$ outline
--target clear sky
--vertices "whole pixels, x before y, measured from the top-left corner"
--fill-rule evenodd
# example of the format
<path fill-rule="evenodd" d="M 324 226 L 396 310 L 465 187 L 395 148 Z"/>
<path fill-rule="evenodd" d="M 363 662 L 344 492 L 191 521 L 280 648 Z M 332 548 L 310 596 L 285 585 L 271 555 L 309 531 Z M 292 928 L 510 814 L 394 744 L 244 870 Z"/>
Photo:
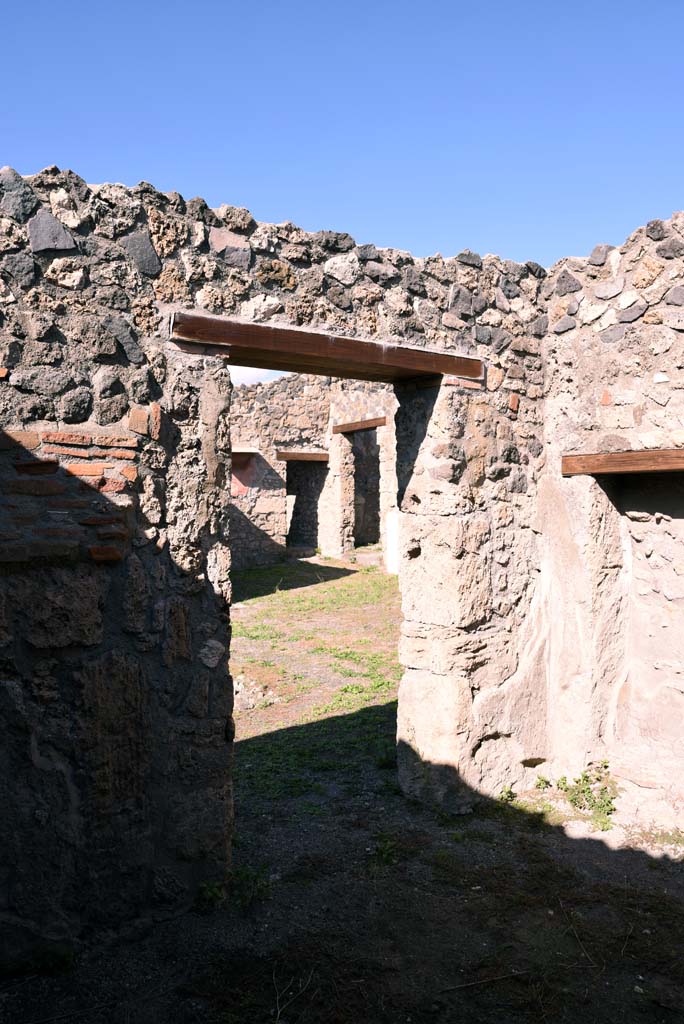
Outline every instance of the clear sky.
<path fill-rule="evenodd" d="M 53 163 L 73 169 L 90 182 L 147 180 L 160 189 L 248 207 L 258 219 L 349 231 L 358 241 L 409 249 L 416 255 L 453 254 L 465 248 L 548 265 L 563 255 L 585 254 L 598 242 L 620 243 L 637 225 L 684 207 L 684 3 L 680 0 L 578 0 L 563 3 L 546 0 L 363 0 L 306 0 L 242 2 L 231 0 L 116 0 L 110 3 L 35 0 L 3 5 L 1 19 L 0 160 L 27 174 Z"/>

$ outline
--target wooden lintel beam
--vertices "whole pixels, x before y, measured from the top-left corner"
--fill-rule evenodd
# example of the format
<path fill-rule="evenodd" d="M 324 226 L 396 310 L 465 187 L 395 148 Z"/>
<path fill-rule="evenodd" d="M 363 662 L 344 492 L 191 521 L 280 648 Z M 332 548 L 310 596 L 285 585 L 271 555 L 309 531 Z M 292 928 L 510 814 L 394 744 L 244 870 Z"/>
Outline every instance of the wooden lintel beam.
<path fill-rule="evenodd" d="M 579 475 L 626 474 L 684 471 L 684 449 L 649 449 L 645 450 L 569 455 L 563 455 L 561 461 L 561 472 L 564 477 Z"/>
<path fill-rule="evenodd" d="M 387 421 L 385 416 L 380 417 L 353 422 L 333 425 L 332 430 L 333 434 L 347 433 L 361 430 L 365 430 L 385 426 Z"/>
<path fill-rule="evenodd" d="M 327 452 L 320 451 L 300 450 L 276 450 L 276 459 L 280 461 L 301 461 L 324 462 L 328 462 L 329 456 Z"/>
<path fill-rule="evenodd" d="M 170 338 L 186 351 L 223 356 L 236 365 L 392 383 L 441 374 L 450 374 L 472 379 L 482 379 L 484 372 L 483 362 L 476 358 L 388 343 L 343 337 L 297 328 L 250 323 L 178 311 L 173 315 Z"/>

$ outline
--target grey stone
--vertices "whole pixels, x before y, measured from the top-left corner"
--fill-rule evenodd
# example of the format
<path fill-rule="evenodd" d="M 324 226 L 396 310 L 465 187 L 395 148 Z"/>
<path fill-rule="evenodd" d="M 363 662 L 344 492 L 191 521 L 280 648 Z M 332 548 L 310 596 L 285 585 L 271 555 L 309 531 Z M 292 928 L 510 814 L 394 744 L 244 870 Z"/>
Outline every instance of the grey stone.
<path fill-rule="evenodd" d="M 335 283 L 328 286 L 325 293 L 327 298 L 338 308 L 344 311 L 350 311 L 353 306 L 349 290 Z"/>
<path fill-rule="evenodd" d="M 384 262 L 369 260 L 365 266 L 365 273 L 374 281 L 381 284 L 385 284 L 393 279 L 397 279 L 400 275 L 398 270 L 391 264 Z"/>
<path fill-rule="evenodd" d="M 684 254 L 684 241 L 680 238 L 676 236 L 672 236 L 659 244 L 656 248 L 656 254 L 665 259 L 672 259 L 680 257 Z"/>
<path fill-rule="evenodd" d="M 543 314 L 532 321 L 528 327 L 529 332 L 535 337 L 540 338 L 546 334 L 548 330 L 548 314 Z"/>
<path fill-rule="evenodd" d="M 648 308 L 648 304 L 644 302 L 635 302 L 632 305 L 625 309 L 619 310 L 617 314 L 618 321 L 622 323 L 630 323 L 640 318 L 645 313 Z"/>
<path fill-rule="evenodd" d="M 128 388 L 133 401 L 139 404 L 147 404 L 152 399 L 155 388 L 155 383 L 154 379 L 146 367 L 137 372 L 130 378 Z"/>
<path fill-rule="evenodd" d="M 354 239 L 347 233 L 330 231 L 319 231 L 313 235 L 313 241 L 327 251 L 340 252 L 346 252 L 355 247 Z"/>
<path fill-rule="evenodd" d="M 212 669 L 217 667 L 226 652 L 226 647 L 217 640 L 209 639 L 205 643 L 200 650 L 198 656 L 200 661 L 207 667 Z"/>
<path fill-rule="evenodd" d="M 423 297 L 427 294 L 424 282 L 421 275 L 413 265 L 409 265 L 404 269 L 402 278 L 404 287 L 412 293 Z"/>
<path fill-rule="evenodd" d="M 512 260 L 504 259 L 501 264 L 503 274 L 510 279 L 516 282 L 519 282 L 528 275 L 529 271 L 528 267 L 525 265 L 517 263 Z"/>
<path fill-rule="evenodd" d="M 624 336 L 626 329 L 625 325 L 619 324 L 607 328 L 599 332 L 598 336 L 601 341 L 607 343 L 614 343 L 622 339 Z"/>
<path fill-rule="evenodd" d="M 662 241 L 666 236 L 666 229 L 662 220 L 657 220 L 657 219 L 648 222 L 646 226 L 646 233 L 648 237 L 654 241 Z"/>
<path fill-rule="evenodd" d="M 593 266 L 603 266 L 606 262 L 609 253 L 613 250 L 613 246 L 605 244 L 599 244 L 594 247 L 589 257 L 588 263 Z"/>
<path fill-rule="evenodd" d="M 126 321 L 119 317 L 110 316 L 105 319 L 104 323 L 105 327 L 117 341 L 130 361 L 135 364 L 141 364 L 144 360 L 144 355 L 140 347 L 133 331 Z"/>
<path fill-rule="evenodd" d="M 35 264 L 33 259 L 26 253 L 17 253 L 6 256 L 0 262 L 0 273 L 9 277 L 17 285 L 21 288 L 26 289 L 30 288 L 35 278 Z"/>
<path fill-rule="evenodd" d="M 60 394 L 74 385 L 73 375 L 67 370 L 39 367 L 23 369 L 15 369 L 10 376 L 10 383 L 21 390 L 34 392 L 40 395 L 53 396 Z"/>
<path fill-rule="evenodd" d="M 511 309 L 510 303 L 509 302 L 501 288 L 497 287 L 495 291 L 495 302 L 496 308 L 505 313 L 509 313 Z"/>
<path fill-rule="evenodd" d="M 86 315 L 75 318 L 69 318 L 60 324 L 61 330 L 69 342 L 81 346 L 87 356 L 97 362 L 105 360 L 117 354 L 118 348 L 117 339 L 100 318 L 90 315 Z"/>
<path fill-rule="evenodd" d="M 59 413 L 60 419 L 67 423 L 79 423 L 87 420 L 92 408 L 92 394 L 88 387 L 82 386 L 68 392 L 62 397 L 59 407 Z"/>
<path fill-rule="evenodd" d="M 381 259 L 381 254 L 374 244 L 365 244 L 356 247 L 356 252 L 359 259 L 364 261 Z"/>
<path fill-rule="evenodd" d="M 594 287 L 594 294 L 598 299 L 606 300 L 614 297 L 622 292 L 625 283 L 623 277 L 619 277 L 602 282 L 598 284 Z"/>
<path fill-rule="evenodd" d="M 684 285 L 677 285 L 673 287 L 665 294 L 664 299 L 666 303 L 674 305 L 684 305 Z"/>
<path fill-rule="evenodd" d="M 145 227 L 118 238 L 118 243 L 128 254 L 142 274 L 153 277 L 158 275 L 161 270 L 161 263 L 152 243 L 149 232 Z"/>
<path fill-rule="evenodd" d="M 0 213 L 4 214 L 21 223 L 26 221 L 38 204 L 38 198 L 31 188 L 15 170 L 9 167 L 2 167 L 0 171 Z"/>
<path fill-rule="evenodd" d="M 473 297 L 470 291 L 464 287 L 454 286 L 451 292 L 449 303 L 449 310 L 455 312 L 460 317 L 470 317 L 473 312 Z"/>
<path fill-rule="evenodd" d="M 527 261 L 525 265 L 533 276 L 538 279 L 544 279 L 547 275 L 546 269 L 534 261 Z"/>
<path fill-rule="evenodd" d="M 28 229 L 31 248 L 34 253 L 53 251 L 71 251 L 76 249 L 76 244 L 71 234 L 58 219 L 47 210 L 42 208 L 28 221 Z"/>
<path fill-rule="evenodd" d="M 565 333 L 575 328 L 576 326 L 576 320 L 566 314 L 558 320 L 553 326 L 553 332 L 557 334 Z"/>
<path fill-rule="evenodd" d="M 124 392 L 108 398 L 99 399 L 95 404 L 95 417 L 98 424 L 103 425 L 107 425 L 118 422 L 121 420 L 128 410 L 129 404 L 127 396 Z"/>
<path fill-rule="evenodd" d="M 461 252 L 455 257 L 458 262 L 473 267 L 478 268 L 482 268 L 482 260 L 479 254 L 467 249 Z"/>
<path fill-rule="evenodd" d="M 211 227 L 209 235 L 209 242 L 211 249 L 219 255 L 227 265 L 244 270 L 249 268 L 252 257 L 252 250 L 248 240 L 227 228 Z"/>
<path fill-rule="evenodd" d="M 123 384 L 115 368 L 108 366 L 104 366 L 99 368 L 93 376 L 93 383 L 99 397 L 106 398 L 122 393 L 125 389 Z"/>
<path fill-rule="evenodd" d="M 556 287 L 556 294 L 560 296 L 580 291 L 582 289 L 582 285 L 580 281 L 566 269 L 563 269 L 557 278 Z"/>
<path fill-rule="evenodd" d="M 512 299 L 518 297 L 521 293 L 519 286 L 513 281 L 503 276 L 500 281 L 500 287 L 504 295 L 508 299 Z"/>
<path fill-rule="evenodd" d="M 512 336 L 508 331 L 503 328 L 496 327 L 491 329 L 491 343 L 493 351 L 498 354 L 504 350 L 509 344 Z"/>

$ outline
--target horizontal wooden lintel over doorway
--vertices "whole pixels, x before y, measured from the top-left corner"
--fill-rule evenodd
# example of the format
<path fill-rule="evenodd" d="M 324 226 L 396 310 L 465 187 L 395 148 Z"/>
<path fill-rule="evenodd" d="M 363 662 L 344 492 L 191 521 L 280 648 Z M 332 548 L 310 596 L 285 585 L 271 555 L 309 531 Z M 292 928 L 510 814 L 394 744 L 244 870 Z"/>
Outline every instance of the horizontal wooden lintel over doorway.
<path fill-rule="evenodd" d="M 561 472 L 564 477 L 579 475 L 629 474 L 684 471 L 684 449 L 648 449 L 646 450 L 565 455 L 561 458 Z"/>
<path fill-rule="evenodd" d="M 276 457 L 278 461 L 300 461 L 323 462 L 328 462 L 329 456 L 327 452 L 296 449 L 290 449 L 288 450 L 276 450 Z"/>
<path fill-rule="evenodd" d="M 371 418 L 364 420 L 347 423 L 333 425 L 332 430 L 333 434 L 347 433 L 381 427 L 386 425 L 386 416 Z"/>
<path fill-rule="evenodd" d="M 251 323 L 185 312 L 176 312 L 171 320 L 171 340 L 184 350 L 203 354 L 224 356 L 233 365 L 389 383 L 416 380 L 437 375 L 454 375 L 470 379 L 482 379 L 485 365 L 477 358 L 396 344 L 320 333 L 309 329 Z"/>

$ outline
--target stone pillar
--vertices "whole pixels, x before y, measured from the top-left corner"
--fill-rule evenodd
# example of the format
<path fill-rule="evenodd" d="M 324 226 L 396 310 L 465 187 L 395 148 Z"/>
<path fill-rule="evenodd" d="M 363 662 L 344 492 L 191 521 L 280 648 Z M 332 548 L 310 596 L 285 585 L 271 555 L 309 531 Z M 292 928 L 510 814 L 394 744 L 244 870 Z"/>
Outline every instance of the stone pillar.
<path fill-rule="evenodd" d="M 380 535 L 385 572 L 397 575 L 399 564 L 399 514 L 397 502 L 396 435 L 393 415 L 388 412 L 386 425 L 377 429 L 380 467 Z"/>
<path fill-rule="evenodd" d="M 319 541 L 321 552 L 325 557 L 340 557 L 354 548 L 354 464 L 352 444 L 350 438 L 343 434 L 331 434 L 329 448 L 329 458 L 327 479 L 322 491 L 319 506 Z"/>

